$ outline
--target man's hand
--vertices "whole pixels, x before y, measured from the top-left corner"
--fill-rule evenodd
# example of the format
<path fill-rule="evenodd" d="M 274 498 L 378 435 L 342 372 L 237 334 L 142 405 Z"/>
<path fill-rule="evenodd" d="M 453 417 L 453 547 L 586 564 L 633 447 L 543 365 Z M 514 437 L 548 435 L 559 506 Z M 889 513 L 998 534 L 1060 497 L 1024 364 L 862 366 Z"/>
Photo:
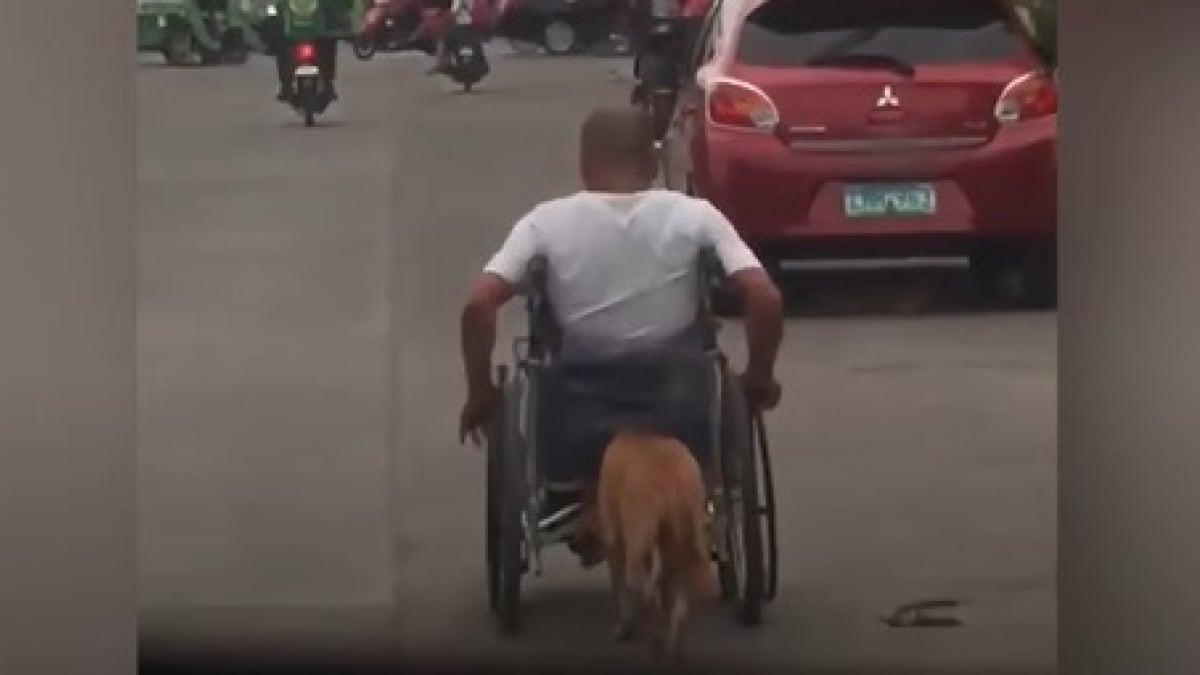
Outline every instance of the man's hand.
<path fill-rule="evenodd" d="M 470 392 L 461 412 L 460 421 L 460 443 L 465 443 L 469 438 L 474 445 L 478 447 L 482 445 L 486 430 L 500 396 L 499 390 L 493 383 L 488 383 L 486 387 Z"/>
<path fill-rule="evenodd" d="M 745 373 L 739 378 L 746 395 L 748 404 L 752 412 L 762 411 L 774 409 L 780 401 L 782 392 L 781 385 L 770 375 L 762 376 Z"/>
<path fill-rule="evenodd" d="M 460 442 L 465 442 L 469 436 L 477 447 L 482 442 L 480 432 L 488 422 L 495 404 L 499 397 L 499 392 L 492 378 L 491 356 L 496 338 L 496 321 L 499 310 L 515 293 L 515 288 L 496 275 L 485 273 L 475 284 L 464 307 L 461 320 L 463 360 L 469 392 L 468 398 L 462 410 L 460 421 Z"/>
<path fill-rule="evenodd" d="M 745 314 L 744 318 L 747 341 L 747 363 L 745 371 L 740 378 L 752 411 L 771 410 L 778 404 L 781 397 L 781 387 L 772 375 L 782 337 L 783 325 L 783 308 L 782 295 L 765 271 L 760 268 L 750 268 L 734 274 L 731 279 L 740 292 Z"/>

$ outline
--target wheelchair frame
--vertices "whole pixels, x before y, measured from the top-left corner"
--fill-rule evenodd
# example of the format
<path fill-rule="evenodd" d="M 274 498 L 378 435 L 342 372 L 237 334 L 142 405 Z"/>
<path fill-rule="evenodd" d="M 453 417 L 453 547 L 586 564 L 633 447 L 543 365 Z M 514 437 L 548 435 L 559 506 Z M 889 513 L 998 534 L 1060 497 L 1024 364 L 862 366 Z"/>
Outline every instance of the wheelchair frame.
<path fill-rule="evenodd" d="M 486 504 L 486 551 L 489 606 L 503 634 L 515 634 L 521 624 L 521 578 L 531 570 L 536 577 L 542 574 L 541 553 L 546 546 L 566 542 L 566 537 L 544 539 L 538 523 L 546 487 L 538 465 L 537 415 L 539 371 L 552 363 L 560 337 L 546 291 L 546 261 L 540 257 L 531 264 L 523 292 L 527 315 L 527 335 L 514 341 L 513 367 L 502 365 L 496 369 L 501 398 L 487 435 Z M 700 259 L 701 306 L 698 318 L 705 330 L 705 346 L 712 359 L 714 389 L 711 393 L 710 423 L 716 467 L 708 467 L 717 484 L 709 486 L 709 504 L 722 601 L 733 606 L 740 622 L 750 627 L 761 622 L 763 605 L 777 595 L 778 556 L 773 478 L 765 424 L 760 414 L 751 414 L 743 392 L 730 370 L 716 338 L 720 326 L 712 311 L 710 295 L 720 289 L 725 279 L 714 254 L 706 249 Z"/>

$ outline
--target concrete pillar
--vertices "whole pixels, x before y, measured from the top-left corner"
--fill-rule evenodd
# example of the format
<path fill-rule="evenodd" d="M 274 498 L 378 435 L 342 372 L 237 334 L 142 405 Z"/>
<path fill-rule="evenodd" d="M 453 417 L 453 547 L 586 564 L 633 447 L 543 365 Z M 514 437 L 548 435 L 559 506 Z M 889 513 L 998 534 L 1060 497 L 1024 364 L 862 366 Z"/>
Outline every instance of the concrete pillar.
<path fill-rule="evenodd" d="M 1186 3 L 1104 1 L 1062 2 L 1061 79 L 1064 97 L 1061 143 L 1060 480 L 1060 672 L 1064 675 L 1193 675 L 1200 660 L 1200 446 L 1200 203 L 1197 194 L 1196 156 L 1200 151 L 1200 43 L 1195 36 L 1200 6 Z"/>
<path fill-rule="evenodd" d="M 66 3 L 6 2 L 0 28 L 0 398 L 0 672 L 75 675 L 134 672 L 135 269 L 134 128 L 131 62 L 133 3 Z"/>

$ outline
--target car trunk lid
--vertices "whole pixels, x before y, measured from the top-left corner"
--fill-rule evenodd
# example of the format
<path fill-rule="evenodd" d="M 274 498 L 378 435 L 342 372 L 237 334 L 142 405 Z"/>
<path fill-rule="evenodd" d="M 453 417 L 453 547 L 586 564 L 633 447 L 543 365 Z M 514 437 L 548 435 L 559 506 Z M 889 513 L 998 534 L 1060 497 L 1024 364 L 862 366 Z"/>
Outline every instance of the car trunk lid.
<path fill-rule="evenodd" d="M 978 145 L 988 142 L 1000 127 L 993 108 L 1004 89 L 1015 77 L 1039 66 L 1018 21 L 1000 0 L 808 0 L 767 0 L 749 14 L 738 39 L 735 63 L 728 69 L 729 76 L 756 84 L 774 103 L 780 115 L 780 135 L 792 145 L 833 150 L 930 149 Z"/>

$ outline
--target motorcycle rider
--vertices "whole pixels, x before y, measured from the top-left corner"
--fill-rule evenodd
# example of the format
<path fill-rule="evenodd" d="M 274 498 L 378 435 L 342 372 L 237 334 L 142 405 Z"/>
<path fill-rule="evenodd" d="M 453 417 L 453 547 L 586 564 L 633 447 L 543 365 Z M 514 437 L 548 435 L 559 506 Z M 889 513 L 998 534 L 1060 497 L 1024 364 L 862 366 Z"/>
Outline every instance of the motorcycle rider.
<path fill-rule="evenodd" d="M 654 124 L 656 139 L 661 140 L 665 134 L 682 72 L 682 66 L 685 60 L 683 49 L 684 39 L 682 17 L 682 4 L 687 0 L 638 0 L 633 12 L 635 45 L 634 74 L 636 81 L 632 97 L 634 103 L 645 107 L 650 114 Z"/>
<path fill-rule="evenodd" d="M 273 49 L 275 55 L 279 84 L 278 101 L 291 101 L 294 95 L 292 78 L 294 70 L 292 48 L 298 43 L 309 40 L 314 46 L 319 67 L 333 99 L 337 98 L 335 86 L 338 36 L 349 33 L 354 25 L 351 16 L 353 0 L 288 0 L 277 5 L 278 17 Z"/>
<path fill-rule="evenodd" d="M 635 56 L 634 73 L 639 82 L 639 93 L 645 93 L 644 88 L 655 86 L 668 72 L 667 68 L 676 64 L 679 56 L 678 49 L 680 44 L 679 21 L 683 0 L 634 0 L 631 12 L 631 34 Z"/>
<path fill-rule="evenodd" d="M 446 73 L 450 66 L 450 50 L 454 29 L 461 25 L 479 24 L 485 18 L 477 15 L 477 9 L 485 8 L 486 2 L 477 3 L 472 0 L 425 0 L 421 22 L 409 37 L 410 45 L 423 38 L 431 39 L 435 46 L 435 63 L 426 73 L 430 75 Z"/>

